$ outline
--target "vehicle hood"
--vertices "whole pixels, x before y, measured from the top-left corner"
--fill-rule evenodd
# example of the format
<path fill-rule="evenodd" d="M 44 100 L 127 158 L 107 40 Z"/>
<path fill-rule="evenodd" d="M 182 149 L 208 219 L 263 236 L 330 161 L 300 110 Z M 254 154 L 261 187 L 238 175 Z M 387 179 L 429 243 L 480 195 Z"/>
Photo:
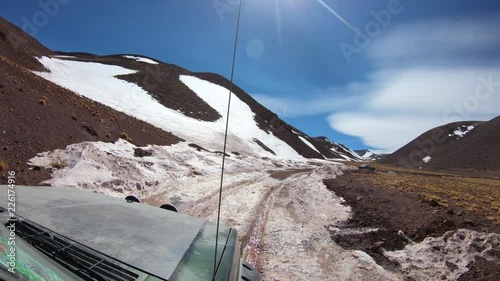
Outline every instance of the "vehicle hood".
<path fill-rule="evenodd" d="M 173 212 L 139 203 L 128 203 L 123 199 L 114 198 L 87 191 L 69 188 L 15 186 L 15 193 L 16 198 L 15 205 L 17 215 L 36 223 L 112 258 L 116 259 L 130 266 L 164 279 L 169 279 L 185 256 L 193 242 L 204 231 L 204 240 L 213 240 L 215 248 L 215 232 L 208 237 L 205 228 L 213 229 L 213 224 L 208 223 L 204 220 Z M 0 186 L 0 206 L 7 209 L 8 201 L 8 186 Z M 219 234 L 219 248 L 221 253 L 224 244 L 230 232 L 229 228 L 221 227 Z M 213 263 L 213 253 L 207 253 L 207 263 Z"/>

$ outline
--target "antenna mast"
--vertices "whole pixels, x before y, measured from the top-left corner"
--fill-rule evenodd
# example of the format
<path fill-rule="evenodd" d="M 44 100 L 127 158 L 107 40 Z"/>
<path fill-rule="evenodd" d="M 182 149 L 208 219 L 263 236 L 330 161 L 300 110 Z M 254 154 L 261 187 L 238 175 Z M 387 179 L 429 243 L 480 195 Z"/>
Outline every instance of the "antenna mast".
<path fill-rule="evenodd" d="M 221 205 L 223 186 L 224 173 L 226 152 L 228 131 L 229 121 L 229 116 L 230 110 L 233 85 L 234 72 L 236 55 L 238 38 L 240 21 L 241 9 L 243 0 L 240 0 L 239 3 L 237 20 L 236 27 L 235 37 L 233 51 L 231 72 L 229 92 L 226 120 L 224 140 L 222 162 L 222 166 L 220 184 L 219 190 L 218 209 L 217 217 L 216 238 L 215 244 L 214 267 L 214 272 L 213 279 L 214 281 L 217 272 L 218 266 L 217 256 L 218 248 L 219 231 L 220 221 Z"/>

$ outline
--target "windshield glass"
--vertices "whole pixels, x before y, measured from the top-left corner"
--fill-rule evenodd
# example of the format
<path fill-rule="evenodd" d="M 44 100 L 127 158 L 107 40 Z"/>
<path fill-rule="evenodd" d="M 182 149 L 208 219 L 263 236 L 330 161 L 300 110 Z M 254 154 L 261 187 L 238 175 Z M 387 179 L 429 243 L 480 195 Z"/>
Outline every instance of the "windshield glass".
<path fill-rule="evenodd" d="M 204 280 L 209 280 L 213 277 L 214 259 L 214 248 L 216 236 L 216 225 L 212 223 L 207 223 L 200 231 L 193 243 L 184 256 L 178 267 L 172 276 L 171 281 L 177 281 Z M 225 227 L 219 230 L 218 241 L 217 258 L 219 262 L 217 275 L 215 280 L 227 280 L 229 273 L 230 267 L 235 255 L 239 258 L 238 239 L 236 231 Z"/>

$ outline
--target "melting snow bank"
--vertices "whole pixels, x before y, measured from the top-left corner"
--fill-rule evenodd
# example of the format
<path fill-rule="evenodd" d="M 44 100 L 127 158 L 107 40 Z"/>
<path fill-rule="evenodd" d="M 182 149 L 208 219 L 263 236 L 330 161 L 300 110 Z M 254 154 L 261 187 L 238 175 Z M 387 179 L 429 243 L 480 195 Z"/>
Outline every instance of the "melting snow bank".
<path fill-rule="evenodd" d="M 94 142 L 86 142 L 69 145 L 64 149 L 41 153 L 30 160 L 29 165 L 44 167 L 52 170 L 55 165 L 63 168 L 52 171 L 53 178 L 42 183 L 54 186 L 73 187 L 90 190 L 113 196 L 122 197 L 131 193 L 146 197 L 164 190 L 174 182 L 183 181 L 188 178 L 219 174 L 221 169 L 221 154 L 205 151 L 198 151 L 184 142 L 171 146 L 160 146 L 152 145 L 140 148 L 119 138 L 116 143 Z M 226 172 L 235 172 L 248 170 L 265 172 L 267 169 L 279 167 L 284 168 L 306 166 L 306 162 L 289 160 L 272 160 L 240 155 L 232 155 L 226 158 Z M 135 155 L 136 151 L 144 153 L 151 156 L 140 157 Z"/>
<path fill-rule="evenodd" d="M 482 257 L 488 260 L 498 260 L 498 251 L 500 248 L 500 234 L 494 234 L 482 233 L 471 230 L 459 229 L 460 230 L 447 232 L 442 237 L 434 238 L 430 237 L 417 244 L 411 244 L 407 246 L 403 250 L 383 253 L 385 256 L 392 260 L 399 262 L 405 275 L 415 280 L 456 280 L 463 274 L 468 271 L 467 265 L 478 257 Z"/>

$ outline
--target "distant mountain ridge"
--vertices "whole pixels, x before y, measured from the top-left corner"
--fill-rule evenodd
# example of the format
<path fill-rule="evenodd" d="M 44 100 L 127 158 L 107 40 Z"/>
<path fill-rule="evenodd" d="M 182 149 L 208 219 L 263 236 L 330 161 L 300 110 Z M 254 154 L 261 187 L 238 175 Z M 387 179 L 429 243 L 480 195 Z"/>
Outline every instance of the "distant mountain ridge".
<path fill-rule="evenodd" d="M 378 160 L 383 158 L 388 154 L 378 153 L 374 152 L 368 149 L 363 149 L 365 150 L 354 150 L 362 159 L 367 160 Z"/>

